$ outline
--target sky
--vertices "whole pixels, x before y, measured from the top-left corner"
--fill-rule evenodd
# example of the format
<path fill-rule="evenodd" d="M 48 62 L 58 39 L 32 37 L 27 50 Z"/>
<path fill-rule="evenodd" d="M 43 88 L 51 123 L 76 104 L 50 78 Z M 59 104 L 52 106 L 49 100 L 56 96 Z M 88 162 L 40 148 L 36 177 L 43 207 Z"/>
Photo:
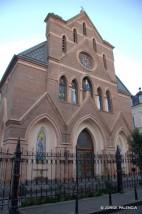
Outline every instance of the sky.
<path fill-rule="evenodd" d="M 103 38 L 115 46 L 114 52 L 115 64 L 115 72 L 132 94 L 136 94 L 139 87 L 142 87 L 142 0 L 68 0 L 0 0 L 0 79 L 1 79 L 8 65 L 14 54 L 17 54 L 41 42 L 46 40 L 45 33 L 45 26 L 44 20 L 48 13 L 51 12 L 57 14 L 66 20 L 79 13 L 82 6 L 86 12 Z"/>

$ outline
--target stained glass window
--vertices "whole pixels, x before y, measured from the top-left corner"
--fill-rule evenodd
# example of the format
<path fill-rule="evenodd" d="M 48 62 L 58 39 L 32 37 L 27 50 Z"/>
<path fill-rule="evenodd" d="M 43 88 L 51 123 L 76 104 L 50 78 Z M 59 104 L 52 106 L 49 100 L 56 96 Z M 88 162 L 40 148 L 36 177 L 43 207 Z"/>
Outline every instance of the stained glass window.
<path fill-rule="evenodd" d="M 77 84 L 75 80 L 72 81 L 71 94 L 71 99 L 73 104 L 77 104 L 77 95 L 78 93 L 77 88 Z"/>
<path fill-rule="evenodd" d="M 67 91 L 66 84 L 66 80 L 64 76 L 63 75 L 60 79 L 59 84 L 59 99 L 63 101 L 67 100 L 66 99 L 66 89 Z"/>
<path fill-rule="evenodd" d="M 101 88 L 98 88 L 97 91 L 97 106 L 99 110 L 102 110 L 103 109 L 103 105 L 102 92 Z"/>
<path fill-rule="evenodd" d="M 46 146 L 46 140 L 45 129 L 42 127 L 39 132 L 37 136 L 36 147 L 36 159 L 37 163 L 41 163 L 45 160 Z"/>
<path fill-rule="evenodd" d="M 85 77 L 82 82 L 83 95 L 83 99 L 87 96 L 89 95 L 90 96 L 93 98 L 93 91 L 91 82 L 88 77 Z"/>
<path fill-rule="evenodd" d="M 93 67 L 93 61 L 92 57 L 88 54 L 84 52 L 81 52 L 79 55 L 80 62 L 84 67 L 88 69 L 92 69 Z"/>
<path fill-rule="evenodd" d="M 84 92 L 91 91 L 92 91 L 92 87 L 90 81 L 86 78 L 84 78 L 83 81 L 83 90 Z"/>

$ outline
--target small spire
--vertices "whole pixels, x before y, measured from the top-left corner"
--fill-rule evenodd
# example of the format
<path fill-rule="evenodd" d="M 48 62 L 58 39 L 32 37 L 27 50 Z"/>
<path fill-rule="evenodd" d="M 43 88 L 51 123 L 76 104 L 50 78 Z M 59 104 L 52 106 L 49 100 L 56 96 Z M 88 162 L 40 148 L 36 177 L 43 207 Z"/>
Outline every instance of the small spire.
<path fill-rule="evenodd" d="M 141 91 L 141 87 L 139 87 L 139 91 Z"/>

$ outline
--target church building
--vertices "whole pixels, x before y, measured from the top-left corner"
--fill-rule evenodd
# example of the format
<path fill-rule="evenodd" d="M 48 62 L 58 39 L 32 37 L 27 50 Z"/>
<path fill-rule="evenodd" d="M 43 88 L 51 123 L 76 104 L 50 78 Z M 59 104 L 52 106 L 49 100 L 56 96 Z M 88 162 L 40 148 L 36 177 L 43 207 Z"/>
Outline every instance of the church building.
<path fill-rule="evenodd" d="M 54 152 L 66 150 L 75 153 L 76 146 L 82 152 L 103 154 L 115 152 L 118 144 L 124 154 L 128 150 L 127 139 L 133 127 L 131 109 L 131 94 L 120 80 L 115 74 L 113 50 L 114 48 L 110 43 L 104 40 L 88 16 L 85 11 L 81 10 L 80 13 L 68 20 L 64 20 L 59 16 L 53 13 L 49 13 L 45 19 L 46 27 L 46 39 L 45 41 L 14 56 L 11 61 L 0 82 L 0 147 L 14 151 L 18 139 L 20 136 L 22 149 L 26 151 L 45 152 L 54 151 Z"/>

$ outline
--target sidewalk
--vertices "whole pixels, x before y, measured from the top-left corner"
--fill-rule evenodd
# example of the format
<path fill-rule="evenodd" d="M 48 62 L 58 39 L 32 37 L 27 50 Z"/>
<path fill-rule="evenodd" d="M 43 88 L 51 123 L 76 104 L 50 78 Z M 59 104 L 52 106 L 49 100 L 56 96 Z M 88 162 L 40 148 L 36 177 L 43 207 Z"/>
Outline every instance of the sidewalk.
<path fill-rule="evenodd" d="M 45 213 L 54 214 L 74 214 L 75 206 L 75 202 L 73 199 L 72 201 L 60 202 L 52 204 L 47 204 L 43 205 L 33 206 L 25 208 L 21 208 L 20 211 L 23 214 L 47 214 Z M 109 201 L 108 199 L 108 195 L 104 195 L 102 196 L 84 199 L 79 200 L 79 213 L 82 214 L 90 214 L 103 212 L 104 213 L 104 210 L 108 208 Z M 119 206 L 131 204 L 133 203 L 142 201 L 142 189 L 138 189 L 138 201 L 135 201 L 134 192 L 135 191 L 131 191 L 124 193 L 117 193 L 112 195 L 112 201 L 113 207 L 115 210 L 115 206 Z M 135 210 L 133 210 L 133 213 L 135 213 Z M 109 213 L 108 211 L 105 213 Z"/>

